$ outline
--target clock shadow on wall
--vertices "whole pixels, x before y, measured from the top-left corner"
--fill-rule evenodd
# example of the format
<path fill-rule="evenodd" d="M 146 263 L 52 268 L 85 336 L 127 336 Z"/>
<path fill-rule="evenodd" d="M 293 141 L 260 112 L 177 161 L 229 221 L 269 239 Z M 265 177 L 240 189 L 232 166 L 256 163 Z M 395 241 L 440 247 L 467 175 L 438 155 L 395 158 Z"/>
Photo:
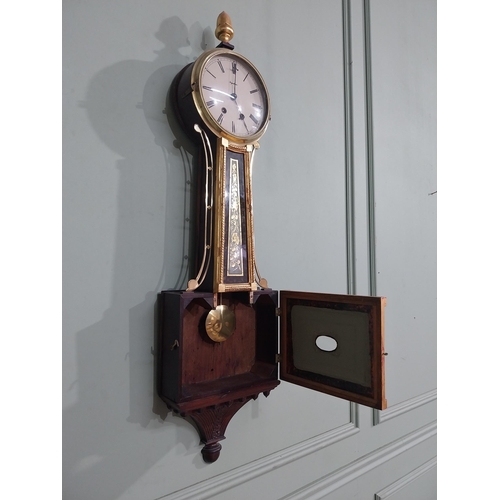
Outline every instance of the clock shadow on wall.
<path fill-rule="evenodd" d="M 110 306 L 103 314 L 102 320 L 76 333 L 77 379 L 66 391 L 78 390 L 77 403 L 63 411 L 64 456 L 62 477 L 72 477 L 71 489 L 85 491 L 94 484 L 102 498 L 116 498 L 165 455 L 166 450 L 183 455 L 191 449 L 194 464 L 201 468 L 204 463 L 196 447 L 200 439 L 190 423 L 171 415 L 157 394 L 153 367 L 156 331 L 152 313 L 156 305 L 158 291 L 183 288 L 188 278 L 188 262 L 190 197 L 193 145 L 177 127 L 169 109 L 164 119 L 165 97 L 175 75 L 204 51 L 214 47 L 213 28 L 203 29 L 197 22 L 190 29 L 177 17 L 171 17 L 162 22 L 155 36 L 164 44 L 153 61 L 129 60 L 119 62 L 100 71 L 89 82 L 86 99 L 79 104 L 86 112 L 93 130 L 105 145 L 122 157 L 114 164 L 101 165 L 103 169 L 118 170 L 117 199 L 117 218 L 114 239 L 113 273 Z M 152 430 L 163 427 L 171 420 L 175 433 L 162 433 L 164 443 L 141 454 L 133 453 L 137 445 L 124 437 L 125 421 Z M 129 368 L 128 392 L 124 394 L 123 366 L 127 359 Z M 121 402 L 130 399 L 129 416 L 120 414 Z M 129 478 L 127 484 L 104 479 L 125 475 Z M 98 244 L 101 235 L 85 228 L 96 239 L 91 243 Z M 145 296 L 138 300 L 137 290 L 146 290 Z M 125 344 L 128 327 L 128 352 Z"/>

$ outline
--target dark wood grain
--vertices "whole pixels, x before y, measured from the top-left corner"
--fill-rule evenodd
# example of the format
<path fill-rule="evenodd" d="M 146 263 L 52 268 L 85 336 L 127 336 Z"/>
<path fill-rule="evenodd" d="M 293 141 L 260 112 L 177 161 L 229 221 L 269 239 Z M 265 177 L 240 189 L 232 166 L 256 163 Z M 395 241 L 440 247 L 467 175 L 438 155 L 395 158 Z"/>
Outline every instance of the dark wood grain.
<path fill-rule="evenodd" d="M 205 332 L 205 321 L 208 311 L 202 305 L 194 301 L 186 308 L 183 320 L 183 331 L 182 374 L 181 381 L 182 385 L 192 384 L 249 373 L 255 361 L 256 350 L 255 313 L 251 305 L 239 303 L 229 298 L 224 298 L 222 303 L 229 306 L 236 316 L 236 329 L 231 337 L 223 342 L 213 342 Z"/>

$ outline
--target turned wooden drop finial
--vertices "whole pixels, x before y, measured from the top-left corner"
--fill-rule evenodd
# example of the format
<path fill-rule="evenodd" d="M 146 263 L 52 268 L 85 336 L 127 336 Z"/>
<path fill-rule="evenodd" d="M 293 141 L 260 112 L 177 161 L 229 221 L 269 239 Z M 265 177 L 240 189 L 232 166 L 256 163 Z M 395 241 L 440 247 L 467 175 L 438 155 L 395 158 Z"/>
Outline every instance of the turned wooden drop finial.
<path fill-rule="evenodd" d="M 230 18 L 228 14 L 224 11 L 219 14 L 217 21 L 217 25 L 215 31 L 215 35 L 217 39 L 224 43 L 228 43 L 232 39 L 234 35 L 234 31 L 232 27 L 232 23 Z"/>

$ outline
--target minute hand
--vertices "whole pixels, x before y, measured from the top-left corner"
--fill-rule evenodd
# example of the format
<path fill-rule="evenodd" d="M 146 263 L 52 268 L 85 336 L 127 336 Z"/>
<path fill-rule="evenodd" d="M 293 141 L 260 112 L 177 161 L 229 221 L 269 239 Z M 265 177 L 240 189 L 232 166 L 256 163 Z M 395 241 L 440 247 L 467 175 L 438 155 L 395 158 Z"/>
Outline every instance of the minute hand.
<path fill-rule="evenodd" d="M 234 77 L 234 83 L 232 82 L 230 82 L 233 87 L 233 94 L 236 94 L 237 78 L 237 71 L 238 71 L 236 62 L 233 62 L 232 65 L 232 70 Z"/>
<path fill-rule="evenodd" d="M 224 95 L 232 99 L 234 99 L 232 95 L 223 91 L 214 88 L 208 87 L 204 87 L 205 89 L 210 91 L 213 92 L 219 93 Z"/>

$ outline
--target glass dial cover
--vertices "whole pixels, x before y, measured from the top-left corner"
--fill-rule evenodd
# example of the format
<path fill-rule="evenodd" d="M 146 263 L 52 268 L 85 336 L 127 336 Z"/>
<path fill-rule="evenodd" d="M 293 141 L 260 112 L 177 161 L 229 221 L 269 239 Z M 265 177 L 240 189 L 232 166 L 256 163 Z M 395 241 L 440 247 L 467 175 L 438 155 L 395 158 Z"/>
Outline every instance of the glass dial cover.
<path fill-rule="evenodd" d="M 264 132 L 269 120 L 269 104 L 267 88 L 261 76 L 257 70 L 246 58 L 226 49 L 217 49 L 209 52 L 206 57 L 200 58 L 200 65 L 193 70 L 193 79 L 198 75 L 198 91 L 195 95 L 197 106 L 202 116 L 206 117 L 207 126 L 217 133 L 220 129 L 223 135 L 234 138 L 240 142 L 251 142 L 258 139 Z"/>

